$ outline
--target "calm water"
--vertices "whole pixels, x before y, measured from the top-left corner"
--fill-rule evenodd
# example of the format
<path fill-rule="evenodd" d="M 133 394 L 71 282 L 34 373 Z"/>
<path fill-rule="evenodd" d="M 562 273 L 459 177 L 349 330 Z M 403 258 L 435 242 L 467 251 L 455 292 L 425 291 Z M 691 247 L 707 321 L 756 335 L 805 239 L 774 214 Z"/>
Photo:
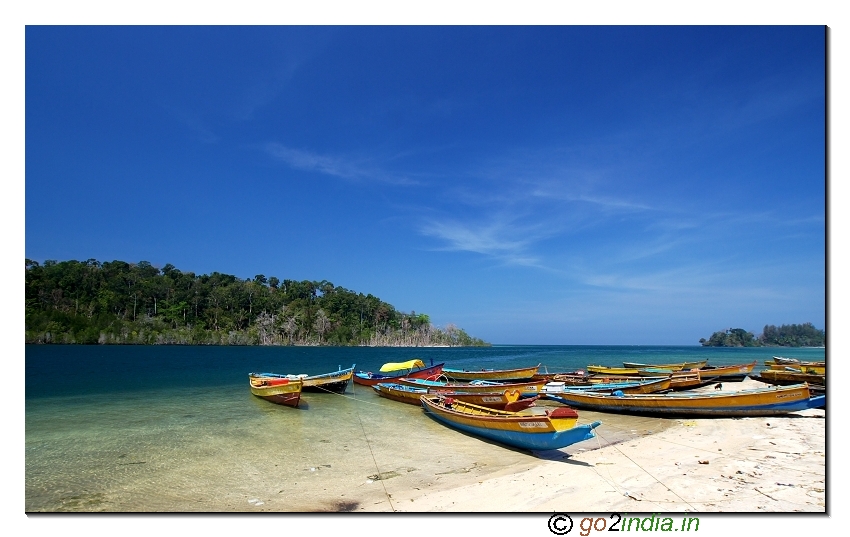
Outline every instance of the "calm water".
<path fill-rule="evenodd" d="M 765 360 L 776 354 L 808 360 L 824 360 L 824 349 L 717 349 L 696 347 L 604 346 L 498 346 L 486 348 L 297 348 L 148 346 L 26 346 L 26 511 L 192 512 L 277 511 L 393 511 L 417 492 L 450 487 L 529 467 L 543 460 L 568 460 L 569 454 L 661 430 L 672 420 L 580 412 L 580 423 L 601 420 L 597 438 L 559 450 L 530 454 L 460 434 L 424 416 L 420 408 L 380 398 L 368 387 L 352 386 L 345 395 L 306 393 L 298 410 L 272 404 L 250 395 L 246 374 L 253 371 L 318 374 L 355 364 L 358 370 L 377 371 L 383 363 L 418 359 L 457 368 L 510 368 L 541 364 L 550 371 L 578 370 L 589 364 L 619 366 L 624 361 L 652 363 L 707 359 L 712 366 Z"/>

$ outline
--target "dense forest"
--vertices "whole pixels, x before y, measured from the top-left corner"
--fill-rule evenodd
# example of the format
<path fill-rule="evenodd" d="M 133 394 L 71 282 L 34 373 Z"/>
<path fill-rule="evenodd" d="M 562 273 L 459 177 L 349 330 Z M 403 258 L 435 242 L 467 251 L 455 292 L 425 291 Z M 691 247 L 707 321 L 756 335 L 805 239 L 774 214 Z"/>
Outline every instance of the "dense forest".
<path fill-rule="evenodd" d="M 740 328 L 730 329 L 716 332 L 707 340 L 703 338 L 698 341 L 704 346 L 729 347 L 787 346 L 792 347 L 816 347 L 825 346 L 826 337 L 824 330 L 818 329 L 811 323 L 805 323 L 800 325 L 794 324 L 777 327 L 773 325 L 765 325 L 762 334 L 757 337 L 752 333 Z"/>
<path fill-rule="evenodd" d="M 355 292 L 328 282 L 282 280 L 261 275 L 246 280 L 217 272 L 201 275 L 181 271 L 169 263 L 160 269 L 145 261 L 139 263 L 86 261 L 46 261 L 42 264 L 26 259 L 26 343 L 131 344 L 246 345 L 480 346 L 488 344 L 452 324 L 439 328 L 431 324 L 428 314 L 403 313 L 374 296 Z"/>

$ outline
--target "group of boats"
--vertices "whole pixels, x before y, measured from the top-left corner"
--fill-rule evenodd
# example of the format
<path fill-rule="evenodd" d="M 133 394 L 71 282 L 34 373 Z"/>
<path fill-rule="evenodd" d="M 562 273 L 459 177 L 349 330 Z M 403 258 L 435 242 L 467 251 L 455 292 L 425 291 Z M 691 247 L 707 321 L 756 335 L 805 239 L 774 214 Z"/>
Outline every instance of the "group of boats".
<path fill-rule="evenodd" d="M 324 391 L 344 393 L 349 382 L 371 387 L 377 395 L 395 401 L 420 406 L 428 416 L 455 429 L 518 448 L 532 450 L 558 449 L 593 437 L 600 421 L 579 425 L 577 409 L 605 412 L 674 416 L 774 416 L 811 408 L 825 408 L 825 387 L 821 393 L 806 381 L 792 382 L 776 381 L 765 387 L 732 391 L 723 390 L 723 382 L 741 381 L 748 376 L 761 380 L 775 374 L 821 375 L 819 386 L 825 386 L 825 364 L 821 362 L 802 362 L 776 356 L 758 376 L 752 375 L 757 362 L 727 366 L 708 366 L 707 361 L 660 364 L 623 363 L 623 367 L 589 365 L 586 370 L 555 373 L 540 372 L 540 365 L 525 368 L 472 370 L 448 368 L 443 363 L 427 366 L 420 360 L 384 364 L 378 372 L 354 371 L 354 367 L 316 376 L 250 373 L 251 393 L 275 403 L 298 407 L 301 391 Z M 547 400 L 557 405 L 535 406 L 540 400 Z M 692 390 L 713 384 L 714 390 Z"/>

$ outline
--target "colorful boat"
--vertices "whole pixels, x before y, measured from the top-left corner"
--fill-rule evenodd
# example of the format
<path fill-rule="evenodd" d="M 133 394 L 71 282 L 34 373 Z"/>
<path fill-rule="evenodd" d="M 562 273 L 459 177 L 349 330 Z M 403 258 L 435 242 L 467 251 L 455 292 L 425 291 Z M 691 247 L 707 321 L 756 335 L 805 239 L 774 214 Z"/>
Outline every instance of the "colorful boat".
<path fill-rule="evenodd" d="M 632 368 L 622 368 L 594 365 L 588 365 L 586 369 L 590 373 L 597 375 L 617 375 L 638 376 L 643 373 L 651 375 L 656 375 L 666 373 L 670 373 L 683 370 L 683 364 L 677 364 L 672 367 Z"/>
<path fill-rule="evenodd" d="M 798 371 L 791 371 L 770 369 L 761 371 L 754 379 L 772 384 L 781 384 L 786 385 L 791 384 L 806 383 L 820 385 L 825 385 L 825 375 L 811 374 L 805 373 Z"/>
<path fill-rule="evenodd" d="M 502 381 L 512 381 L 530 379 L 537 374 L 540 364 L 537 366 L 513 369 L 489 369 L 473 370 L 446 368 L 444 367 L 442 372 L 449 380 L 467 382 L 477 380 Z"/>
<path fill-rule="evenodd" d="M 425 379 L 436 379 L 441 373 L 444 365 L 443 363 L 431 366 L 426 368 L 424 363 L 419 358 L 405 362 L 399 363 L 388 363 L 383 365 L 380 369 L 381 373 L 366 372 L 360 371 L 356 372 L 353 377 L 354 383 L 361 385 L 372 386 L 379 383 L 396 382 L 403 377 Z M 399 371 L 395 374 L 383 374 L 390 372 Z"/>
<path fill-rule="evenodd" d="M 590 392 L 567 391 L 559 395 L 546 395 L 546 397 L 576 408 L 605 412 L 668 415 L 719 417 L 740 416 L 764 416 L 783 415 L 788 413 L 811 408 L 817 408 L 825 404 L 825 396 L 812 396 L 807 383 L 789 386 L 773 386 L 748 390 L 734 391 L 716 391 L 696 393 L 638 394 L 633 395 L 619 394 L 608 395 Z"/>
<path fill-rule="evenodd" d="M 808 374 L 821 375 L 825 375 L 825 365 L 811 365 L 803 362 L 792 365 L 779 364 L 771 361 L 765 361 L 765 365 L 770 369 L 775 370 L 781 370 Z"/>
<path fill-rule="evenodd" d="M 623 362 L 623 368 L 642 369 L 650 368 L 661 369 L 670 369 L 674 370 L 691 369 L 699 369 L 704 368 L 707 364 L 709 360 L 704 360 L 700 361 L 696 361 L 670 364 L 648 364 L 628 362 Z"/>
<path fill-rule="evenodd" d="M 272 373 L 252 373 L 255 377 L 276 378 L 286 378 L 290 380 L 301 379 L 303 383 L 302 391 L 307 392 L 325 392 L 344 393 L 352 380 L 355 368 L 354 364 L 351 368 L 343 369 L 334 372 L 311 376 L 306 374 L 292 375 L 284 375 Z"/>
<path fill-rule="evenodd" d="M 696 371 L 697 372 L 678 372 L 671 375 L 671 390 L 676 391 L 680 391 L 691 390 L 716 383 L 719 377 L 703 377 L 700 372 Z"/>
<path fill-rule="evenodd" d="M 422 407 L 429 416 L 455 429 L 514 447 L 529 450 L 546 450 L 559 449 L 594 437 L 593 429 L 602 424 L 598 421 L 583 425 L 577 425 L 578 415 L 575 410 L 568 408 L 555 408 L 543 414 L 531 414 L 502 411 L 466 403 L 437 394 L 420 396 Z"/>
<path fill-rule="evenodd" d="M 402 378 L 397 382 L 404 385 L 422 388 L 437 388 L 446 391 L 469 393 L 484 393 L 496 391 L 513 390 L 521 391 L 522 397 L 531 396 L 539 394 L 546 381 L 536 381 L 513 383 L 499 383 L 488 381 L 474 381 L 470 383 L 451 383 L 426 379 Z"/>
<path fill-rule="evenodd" d="M 742 364 L 723 366 L 707 366 L 699 370 L 699 374 L 707 376 L 718 377 L 722 380 L 727 381 L 738 379 L 739 380 L 743 380 L 746 376 L 750 375 L 757 364 L 757 360 L 747 364 Z"/>
<path fill-rule="evenodd" d="M 292 376 L 295 378 L 288 378 L 284 376 L 273 378 L 261 374 L 249 373 L 249 380 L 251 393 L 270 402 L 287 406 L 297 407 L 299 403 L 303 385 L 303 380 L 297 376 Z"/>
<path fill-rule="evenodd" d="M 463 402 L 500 410 L 519 411 L 533 406 L 538 397 L 520 398 L 521 394 L 520 390 L 511 390 L 477 393 L 470 393 L 443 391 L 438 388 L 420 388 L 394 383 L 380 383 L 371 387 L 380 395 L 389 399 L 405 403 L 421 406 L 420 396 L 426 395 L 440 394 Z"/>
<path fill-rule="evenodd" d="M 554 381 L 548 383 L 542 388 L 541 393 L 546 394 L 550 393 L 557 394 L 562 393 L 566 390 L 591 391 L 594 392 L 611 392 L 618 390 L 628 394 L 643 393 L 657 393 L 657 392 L 670 389 L 671 385 L 671 377 L 666 378 L 643 380 L 642 379 L 629 382 L 601 383 L 584 386 L 569 385 L 563 382 Z"/>

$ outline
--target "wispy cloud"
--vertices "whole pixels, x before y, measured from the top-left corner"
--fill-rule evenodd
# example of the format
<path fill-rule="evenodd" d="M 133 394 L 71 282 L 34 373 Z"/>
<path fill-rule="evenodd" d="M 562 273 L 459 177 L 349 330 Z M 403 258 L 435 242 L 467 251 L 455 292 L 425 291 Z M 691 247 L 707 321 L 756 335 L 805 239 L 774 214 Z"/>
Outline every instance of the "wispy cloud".
<path fill-rule="evenodd" d="M 434 237 L 445 242 L 444 250 L 473 252 L 489 256 L 507 264 L 529 266 L 543 268 L 538 258 L 527 251 L 530 244 L 539 239 L 539 233 L 527 227 L 516 226 L 508 222 L 500 221 L 495 221 L 485 224 L 476 224 L 459 222 L 455 220 L 429 220 L 419 229 L 424 235 Z"/>
<path fill-rule="evenodd" d="M 420 183 L 406 175 L 389 172 L 373 164 L 367 159 L 349 158 L 337 156 L 325 155 L 288 147 L 278 143 L 271 142 L 264 145 L 264 149 L 269 155 L 293 168 L 322 174 L 349 180 L 378 182 L 397 185 L 415 185 Z"/>

